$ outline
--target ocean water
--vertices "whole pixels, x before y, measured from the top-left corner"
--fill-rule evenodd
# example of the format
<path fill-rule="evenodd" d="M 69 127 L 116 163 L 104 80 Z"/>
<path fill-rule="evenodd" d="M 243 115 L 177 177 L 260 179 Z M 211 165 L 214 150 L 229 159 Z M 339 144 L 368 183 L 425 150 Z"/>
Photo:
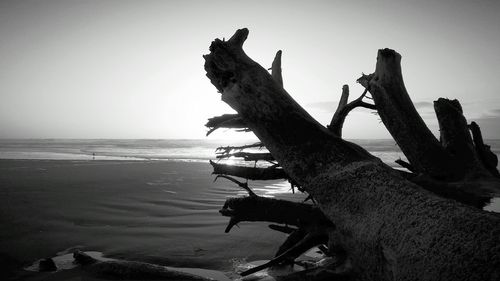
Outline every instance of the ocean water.
<path fill-rule="evenodd" d="M 69 160 L 137 160 L 184 161 L 205 162 L 210 159 L 214 159 L 215 149 L 220 146 L 252 144 L 257 140 L 241 141 L 216 140 L 166 139 L 97 139 L 93 140 L 89 139 L 0 139 L 0 159 L 24 159 Z M 398 166 L 393 162 L 400 158 L 406 160 L 405 156 L 393 140 L 385 139 L 354 139 L 348 140 L 360 145 L 374 155 L 378 157 L 383 161 L 393 167 Z M 498 155 L 500 154 L 500 140 L 486 140 L 487 144 L 491 145 L 492 151 Z"/>
<path fill-rule="evenodd" d="M 216 148 L 220 146 L 250 144 L 256 142 L 251 140 L 247 142 L 241 141 L 232 142 L 226 140 L 222 141 L 216 140 L 104 140 L 56 139 L 4 139 L 0 139 L 0 159 L 77 160 L 137 160 L 186 161 L 205 162 L 209 159 L 214 159 Z M 399 158 L 405 158 L 393 140 L 353 140 L 384 161 L 390 163 Z"/>
<path fill-rule="evenodd" d="M 213 158 L 215 148 L 219 146 L 216 141 L 204 140 L 149 140 L 99 139 L 92 140 L 86 139 L 19 139 L 7 140 L 0 140 L 0 159 L 35 159 L 58 160 L 155 160 L 189 160 L 196 161 L 207 160 Z"/>

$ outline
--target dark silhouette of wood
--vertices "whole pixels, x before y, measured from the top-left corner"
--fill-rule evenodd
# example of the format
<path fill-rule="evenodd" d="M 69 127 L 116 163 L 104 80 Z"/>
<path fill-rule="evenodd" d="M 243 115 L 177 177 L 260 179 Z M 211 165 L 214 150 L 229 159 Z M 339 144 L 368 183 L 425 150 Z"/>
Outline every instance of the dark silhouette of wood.
<path fill-rule="evenodd" d="M 360 97 L 349 103 L 348 102 L 349 93 L 349 89 L 348 85 L 343 85 L 342 92 L 340 101 L 329 126 L 328 125 L 328 129 L 336 135 L 340 137 L 342 136 L 342 130 L 345 119 L 350 111 L 358 107 L 362 107 L 374 110 L 376 110 L 375 105 L 364 102 L 363 99 L 366 96 L 367 90 L 363 92 L 363 93 Z"/>
<path fill-rule="evenodd" d="M 262 148 L 265 146 L 260 142 L 254 144 L 239 146 L 231 146 L 219 147 L 216 149 L 216 153 L 219 154 L 227 154 L 233 151 L 241 151 L 248 148 Z"/>
<path fill-rule="evenodd" d="M 411 172 L 415 173 L 416 172 L 412 165 L 409 163 L 401 159 L 397 159 L 396 161 L 395 159 L 395 163 L 399 164 L 401 167 L 405 168 Z"/>
<path fill-rule="evenodd" d="M 328 229 L 333 228 L 333 224 L 328 220 L 320 210 L 312 205 L 256 196 L 227 199 L 222 209 L 219 212 L 223 215 L 231 218 L 225 230 L 227 234 L 232 228 L 232 227 L 243 221 L 264 221 L 285 224 L 285 226 L 279 226 L 273 225 L 272 229 L 290 234 L 278 251 L 275 258 L 268 262 L 241 273 L 242 277 L 271 266 L 286 262 L 291 262 L 301 254 L 314 246 L 328 242 Z M 292 229 L 287 225 L 292 225 L 298 227 L 296 230 Z"/>
<path fill-rule="evenodd" d="M 285 226 L 278 225 L 272 224 L 268 226 L 270 229 L 281 232 L 286 234 L 290 234 L 295 231 L 297 230 L 297 228 L 293 228 L 285 225 Z"/>
<path fill-rule="evenodd" d="M 490 150 L 490 146 L 485 144 L 484 143 L 481 131 L 479 127 L 476 122 L 472 122 L 469 126 L 472 133 L 476 152 L 484 166 L 495 176 L 498 178 L 500 175 L 497 169 L 498 162 L 498 158 L 495 153 Z"/>
<path fill-rule="evenodd" d="M 452 100 L 441 98 L 434 102 L 434 107 L 438 121 L 440 130 L 440 141 L 445 150 L 451 154 L 463 167 L 466 176 L 472 177 L 485 176 L 489 175 L 489 172 L 484 167 L 475 151 L 474 146 L 470 132 L 460 104 L 458 100 Z"/>
<path fill-rule="evenodd" d="M 237 180 L 229 176 L 225 175 L 217 175 L 215 179 L 214 178 L 214 182 L 219 178 L 224 178 L 229 180 L 235 183 L 242 188 L 248 192 L 249 196 L 257 196 L 249 187 L 247 182 L 244 183 Z"/>
<path fill-rule="evenodd" d="M 240 197 L 227 199 L 223 207 L 219 212 L 224 216 L 230 217 L 234 224 L 244 221 L 264 221 L 306 228 L 319 225 L 329 226 L 333 226 L 332 224 L 318 208 L 309 204 L 293 202 L 278 199 L 254 196 L 248 197 Z M 225 231 L 229 232 L 230 228 Z"/>
<path fill-rule="evenodd" d="M 336 226 L 327 230 L 329 249 L 340 248 L 346 253 L 346 261 L 349 266 L 349 280 L 498 280 L 500 274 L 500 214 L 486 212 L 437 195 L 408 180 L 357 145 L 343 140 L 313 119 L 283 88 L 268 72 L 244 53 L 242 46 L 248 35 L 248 29 L 240 29 L 227 41 L 215 40 L 210 47 L 210 54 L 204 56 L 207 76 L 222 95 L 222 100 L 232 107 L 267 148 L 289 177 L 312 196 L 326 217 Z M 401 56 L 391 49 L 379 50 L 375 74 L 363 76 L 359 81 L 371 94 L 380 117 L 418 174 L 426 175 L 434 180 L 447 181 L 463 180 L 467 170 L 465 165 L 432 135 L 415 109 L 404 86 L 400 64 Z M 276 209 L 272 208 L 266 213 L 262 213 L 259 207 L 245 206 L 237 212 L 249 214 L 250 219 L 255 217 L 254 211 L 262 215 L 260 219 L 268 221 Z M 232 208 L 226 208 L 226 215 L 234 215 Z M 318 271 L 326 273 L 327 267 Z M 246 197 L 252 200 L 259 197 Z"/>
<path fill-rule="evenodd" d="M 272 74 L 271 74 L 273 78 L 277 83 L 283 87 L 283 80 L 282 75 L 281 60 L 282 52 L 280 49 L 276 54 L 276 55 L 273 61 L 271 69 L 272 70 Z"/>
<path fill-rule="evenodd" d="M 208 122 L 204 125 L 209 128 L 209 130 L 206 135 L 207 136 L 209 135 L 216 130 L 220 128 L 240 129 L 244 131 L 249 131 L 246 125 L 241 117 L 240 117 L 236 114 L 224 114 L 224 115 L 213 117 L 208 119 Z"/>
<path fill-rule="evenodd" d="M 403 80 L 400 62 L 402 57 L 396 52 L 389 49 L 383 49 L 378 52 L 376 68 L 375 73 L 368 75 L 364 75 L 357 81 L 363 86 L 369 90 L 376 106 L 378 114 L 385 126 L 409 161 L 418 173 L 424 173 L 438 179 L 459 179 L 464 176 L 465 171 L 457 162 L 455 158 L 446 151 L 428 128 L 416 110 L 406 90 Z"/>
<path fill-rule="evenodd" d="M 227 175 L 239 177 L 244 178 L 251 180 L 267 180 L 286 179 L 288 178 L 283 169 L 279 168 L 270 167 L 266 168 L 259 168 L 239 166 L 229 165 L 225 164 L 221 164 L 209 161 L 213 168 L 213 174 L 220 175 Z"/>
<path fill-rule="evenodd" d="M 321 231 L 308 233 L 291 247 L 281 254 L 274 258 L 268 262 L 245 271 L 241 273 L 241 276 L 246 276 L 272 266 L 277 265 L 285 261 L 290 259 L 294 259 L 304 252 L 313 247 L 319 244 L 326 243 L 328 240 L 328 233 L 321 228 Z"/>
<path fill-rule="evenodd" d="M 243 158 L 245 162 L 246 161 L 273 161 L 275 160 L 271 153 L 257 153 L 239 152 L 235 152 L 237 153 L 232 153 L 217 155 L 216 158 L 221 159 L 223 159 L 232 157 Z"/>

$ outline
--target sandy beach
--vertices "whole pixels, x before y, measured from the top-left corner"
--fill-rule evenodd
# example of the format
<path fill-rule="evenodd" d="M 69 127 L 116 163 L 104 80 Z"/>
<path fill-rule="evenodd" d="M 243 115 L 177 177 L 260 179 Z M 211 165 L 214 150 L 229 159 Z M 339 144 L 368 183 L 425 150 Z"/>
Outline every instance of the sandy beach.
<path fill-rule="evenodd" d="M 62 252 L 77 248 L 82 250 L 103 252 L 106 256 L 129 260 L 142 261 L 177 267 L 196 267 L 231 272 L 235 265 L 241 262 L 271 258 L 284 238 L 283 234 L 269 230 L 266 223 L 243 223 L 228 234 L 223 233 L 228 219 L 220 216 L 218 211 L 227 197 L 243 193 L 232 184 L 223 180 L 214 183 L 209 163 L 161 161 L 83 161 L 55 160 L 0 160 L 0 257 L 2 280 L 10 279 L 41 278 L 40 275 L 24 272 L 22 268 L 41 258 L 52 257 Z M 279 194 L 287 189 L 283 182 L 266 183 L 268 191 L 289 199 L 295 196 Z M 254 186 L 257 193 L 263 192 L 264 183 L 255 182 Z M 72 273 L 58 273 L 57 279 Z M 44 276 L 44 280 L 50 280 L 50 275 Z"/>

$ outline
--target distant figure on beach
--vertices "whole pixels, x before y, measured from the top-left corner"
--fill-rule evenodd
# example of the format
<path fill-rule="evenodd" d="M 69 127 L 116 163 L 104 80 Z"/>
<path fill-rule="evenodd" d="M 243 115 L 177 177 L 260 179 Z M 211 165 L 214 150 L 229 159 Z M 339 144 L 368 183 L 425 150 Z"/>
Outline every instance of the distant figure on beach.
<path fill-rule="evenodd" d="M 95 160 L 95 153 L 92 154 L 93 156 L 92 160 Z"/>

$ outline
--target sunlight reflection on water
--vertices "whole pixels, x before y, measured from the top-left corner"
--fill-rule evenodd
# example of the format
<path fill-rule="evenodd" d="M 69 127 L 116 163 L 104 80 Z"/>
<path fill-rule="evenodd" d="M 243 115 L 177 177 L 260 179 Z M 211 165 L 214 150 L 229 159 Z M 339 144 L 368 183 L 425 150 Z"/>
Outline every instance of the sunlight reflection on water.
<path fill-rule="evenodd" d="M 290 183 L 287 181 L 277 181 L 271 184 L 264 184 L 263 182 L 253 181 L 249 181 L 249 187 L 258 195 L 271 198 L 276 196 L 276 194 L 281 194 L 290 193 L 291 189 Z M 237 196 L 245 196 L 249 194 L 244 190 L 242 189 L 237 192 Z"/>

